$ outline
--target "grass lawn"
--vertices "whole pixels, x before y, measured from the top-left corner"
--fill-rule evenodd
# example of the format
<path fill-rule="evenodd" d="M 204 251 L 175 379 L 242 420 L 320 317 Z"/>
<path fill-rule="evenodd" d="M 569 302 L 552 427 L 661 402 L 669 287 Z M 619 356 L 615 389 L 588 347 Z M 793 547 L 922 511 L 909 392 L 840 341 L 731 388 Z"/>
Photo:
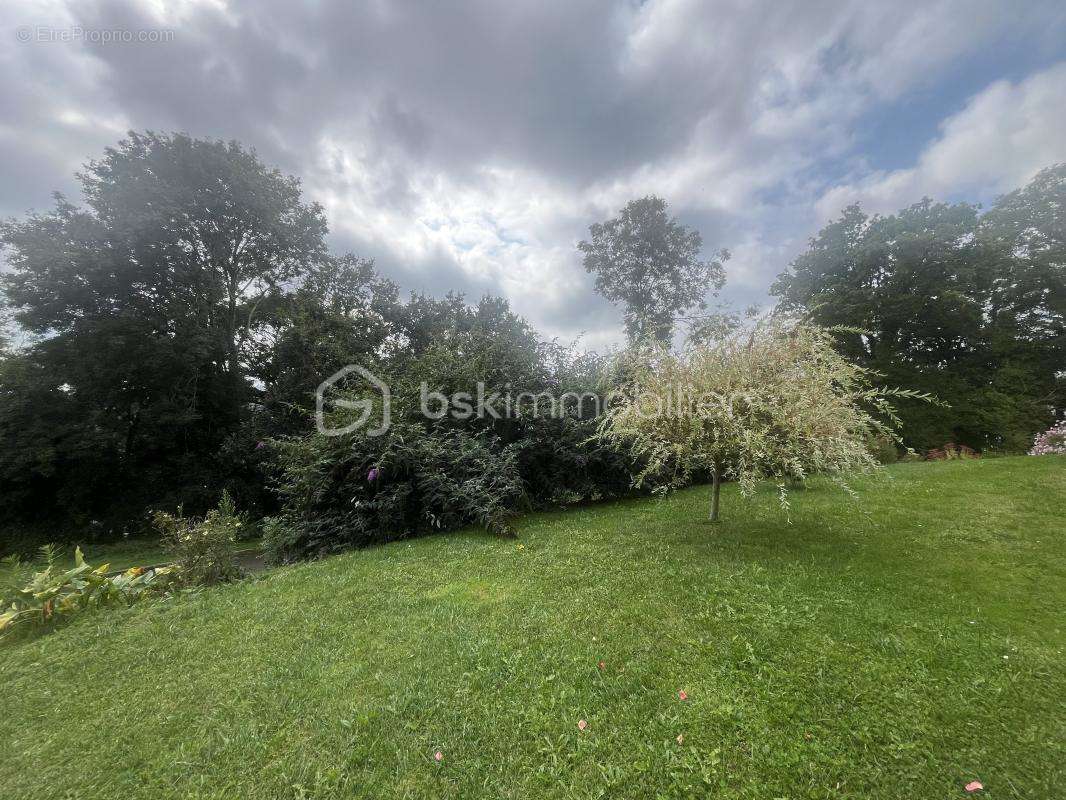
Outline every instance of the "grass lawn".
<path fill-rule="evenodd" d="M 516 541 L 471 532 L 404 542 L 275 571 L 250 581 L 174 601 L 90 616 L 48 637 L 1 648 L 0 798 L 263 798 L 438 797 L 959 798 L 974 778 L 985 784 L 984 798 L 1066 797 L 1066 458 L 1041 457 L 894 466 L 888 478 L 860 482 L 860 504 L 821 484 L 793 495 L 792 525 L 786 524 L 770 491 L 744 502 L 731 485 L 723 490 L 723 524 L 705 525 L 708 489 L 527 517 Z"/>

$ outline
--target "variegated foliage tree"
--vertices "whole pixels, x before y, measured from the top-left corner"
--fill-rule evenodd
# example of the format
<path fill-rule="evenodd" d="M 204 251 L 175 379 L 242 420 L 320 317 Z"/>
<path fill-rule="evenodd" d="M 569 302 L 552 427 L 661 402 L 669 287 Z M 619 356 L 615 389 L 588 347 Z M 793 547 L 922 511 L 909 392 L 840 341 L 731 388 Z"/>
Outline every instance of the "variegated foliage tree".
<path fill-rule="evenodd" d="M 782 506 L 788 508 L 788 484 L 815 474 L 828 475 L 848 491 L 848 476 L 877 470 L 880 465 L 869 447 L 875 439 L 887 437 L 898 444 L 898 421 L 891 400 L 900 397 L 932 398 L 913 391 L 877 387 L 875 374 L 845 359 L 834 349 L 833 331 L 789 319 L 769 318 L 750 328 L 680 352 L 657 348 L 629 351 L 624 357 L 628 383 L 609 406 L 599 429 L 599 436 L 632 448 L 645 465 L 635 479 L 638 486 L 653 477 L 671 487 L 686 484 L 695 473 L 709 473 L 713 482 L 710 521 L 718 521 L 721 481 L 735 479 L 745 496 L 752 493 L 759 482 L 771 480 L 778 484 Z"/>

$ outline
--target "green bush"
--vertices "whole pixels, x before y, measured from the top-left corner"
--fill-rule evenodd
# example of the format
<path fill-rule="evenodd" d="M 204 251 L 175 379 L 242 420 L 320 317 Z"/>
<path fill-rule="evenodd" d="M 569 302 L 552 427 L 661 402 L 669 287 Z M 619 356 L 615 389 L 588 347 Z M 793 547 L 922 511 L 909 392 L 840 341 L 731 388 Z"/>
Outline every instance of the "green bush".
<path fill-rule="evenodd" d="M 564 506 L 569 504 L 620 497 L 633 493 L 632 476 L 640 471 L 640 467 L 630 454 L 608 446 L 593 438 L 596 432 L 595 419 L 584 420 L 571 417 L 556 418 L 537 418 L 528 421 L 513 445 L 517 455 L 518 470 L 531 503 L 538 507 Z"/>
<path fill-rule="evenodd" d="M 446 531 L 474 523 L 497 533 L 509 533 L 508 519 L 524 500 L 515 447 L 503 446 L 485 434 L 472 435 L 463 431 L 428 427 L 412 421 L 398 420 L 386 434 L 373 438 L 360 433 L 331 437 L 317 434 L 275 442 L 281 467 L 277 488 L 285 504 L 282 514 L 266 523 L 264 546 L 272 561 L 283 562 L 435 531 Z"/>
<path fill-rule="evenodd" d="M 880 464 L 886 465 L 896 463 L 900 458 L 900 453 L 898 444 L 888 436 L 870 436 L 868 442 L 868 447 L 871 453 Z"/>
<path fill-rule="evenodd" d="M 239 577 L 240 572 L 235 563 L 235 543 L 246 521 L 237 512 L 232 499 L 224 490 L 218 507 L 210 511 L 201 519 L 184 517 L 180 509 L 176 515 L 160 511 L 152 513 L 153 526 L 160 532 L 162 541 L 172 556 L 184 583 L 188 585 L 210 585 Z"/>

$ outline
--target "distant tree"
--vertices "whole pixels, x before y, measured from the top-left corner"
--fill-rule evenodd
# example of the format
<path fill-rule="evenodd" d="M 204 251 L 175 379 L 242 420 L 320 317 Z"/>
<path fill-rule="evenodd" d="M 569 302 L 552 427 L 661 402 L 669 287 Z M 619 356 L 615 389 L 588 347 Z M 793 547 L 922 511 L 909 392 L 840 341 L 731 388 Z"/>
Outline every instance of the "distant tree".
<path fill-rule="evenodd" d="M 996 282 L 990 290 L 989 324 L 996 332 L 997 343 L 1010 351 L 1003 357 L 1027 363 L 1028 370 L 1035 376 L 1044 400 L 1053 401 L 1061 408 L 1066 405 L 1066 386 L 1062 381 L 1066 364 L 1066 163 L 1043 169 L 1027 186 L 1003 196 L 982 219 L 977 233 L 985 250 L 997 260 Z M 1059 381 L 1049 380 L 1057 371 Z"/>
<path fill-rule="evenodd" d="M 586 271 L 596 275 L 596 289 L 612 302 L 623 304 L 625 328 L 630 342 L 646 340 L 663 343 L 670 341 L 676 320 L 684 312 L 694 308 L 704 308 L 708 291 L 717 292 L 725 283 L 723 263 L 730 255 L 724 249 L 708 260 L 701 259 L 703 241 L 699 232 L 683 225 L 668 216 L 666 202 L 660 197 L 648 196 L 626 204 L 617 218 L 590 226 L 590 240 L 579 243 Z"/>
<path fill-rule="evenodd" d="M 772 318 L 747 331 L 736 330 L 679 354 L 666 349 L 633 351 L 629 356 L 630 384 L 602 419 L 598 435 L 618 445 L 628 446 L 645 466 L 635 479 L 639 485 L 654 478 L 668 486 L 686 485 L 694 473 L 711 474 L 712 486 L 709 521 L 718 522 L 721 481 L 735 478 L 744 494 L 751 494 L 761 480 L 777 482 L 783 507 L 788 507 L 788 484 L 818 474 L 828 475 L 845 487 L 848 477 L 880 468 L 870 443 L 883 436 L 898 441 L 891 397 L 921 397 L 917 392 L 876 388 L 870 372 L 844 358 L 835 350 L 832 332 L 813 326 Z"/>
<path fill-rule="evenodd" d="M 1066 228 L 1066 204 L 1063 195 L 1064 167 L 1045 170 L 1029 187 L 1004 197 L 984 216 L 973 205 L 936 203 L 927 199 L 888 217 L 869 216 L 853 205 L 812 239 L 808 249 L 778 279 L 773 288 L 783 310 L 801 312 L 818 325 L 845 325 L 857 330 L 838 339 L 840 351 L 884 375 L 887 382 L 935 393 L 946 404 L 933 406 L 904 400 L 899 404 L 906 444 L 924 450 L 955 441 L 979 449 L 1025 450 L 1034 433 L 1048 426 L 1054 407 L 1064 405 L 1062 366 L 1066 361 L 1063 273 L 1066 268 L 1062 231 Z"/>

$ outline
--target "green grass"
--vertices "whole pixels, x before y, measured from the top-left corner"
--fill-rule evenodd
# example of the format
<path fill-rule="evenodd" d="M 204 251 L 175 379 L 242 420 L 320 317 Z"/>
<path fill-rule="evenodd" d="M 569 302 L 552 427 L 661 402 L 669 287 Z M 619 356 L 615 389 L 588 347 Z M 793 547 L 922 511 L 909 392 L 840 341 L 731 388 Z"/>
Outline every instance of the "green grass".
<path fill-rule="evenodd" d="M 439 797 L 960 798 L 966 781 L 979 779 L 990 798 L 1066 797 L 1066 678 L 1064 662 L 1066 458 L 1042 457 L 895 466 L 887 479 L 859 482 L 860 504 L 821 484 L 793 495 L 792 525 L 784 523 L 771 491 L 744 502 L 731 485 L 724 490 L 722 525 L 705 525 L 707 490 L 699 487 L 661 500 L 628 501 L 525 518 L 517 542 L 471 532 L 394 544 L 269 573 L 261 578 L 174 601 L 90 616 L 46 638 L 1 649 L 0 798 L 262 798 Z"/>

